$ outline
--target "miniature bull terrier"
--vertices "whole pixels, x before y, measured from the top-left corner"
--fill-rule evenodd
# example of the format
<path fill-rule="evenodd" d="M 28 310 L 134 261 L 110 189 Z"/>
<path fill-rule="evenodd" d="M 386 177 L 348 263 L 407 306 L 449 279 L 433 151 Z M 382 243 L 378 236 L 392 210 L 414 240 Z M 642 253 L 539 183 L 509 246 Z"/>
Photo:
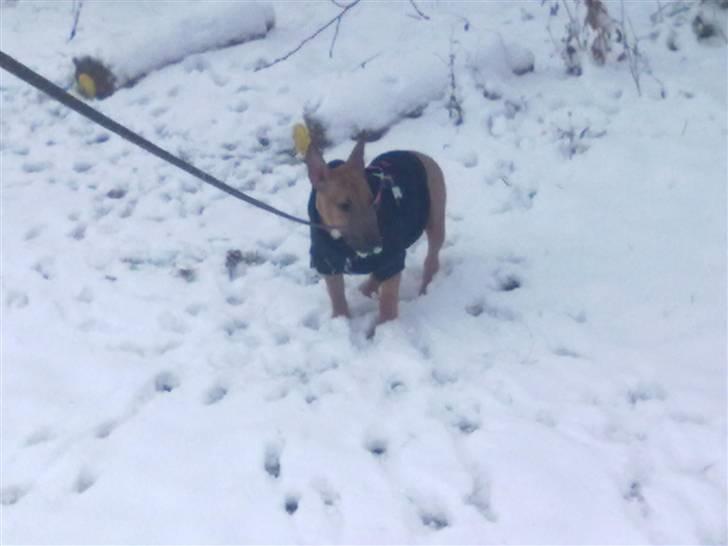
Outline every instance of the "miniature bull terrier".
<path fill-rule="evenodd" d="M 399 288 L 407 250 L 426 232 L 428 245 L 420 294 L 424 294 L 439 268 L 439 253 L 445 238 L 445 217 L 446 191 L 443 173 L 437 163 L 427 155 L 411 151 L 391 151 L 378 156 L 365 168 L 364 141 L 358 141 L 348 159 L 325 162 L 320 151 L 312 144 L 305 153 L 305 161 L 312 186 L 308 207 L 311 223 L 327 227 L 311 227 L 311 264 L 324 278 L 332 305 L 333 317 L 350 317 L 343 274 L 369 274 L 368 278 L 359 288 L 368 297 L 379 296 L 379 314 L 377 324 L 392 320 L 398 316 Z"/>

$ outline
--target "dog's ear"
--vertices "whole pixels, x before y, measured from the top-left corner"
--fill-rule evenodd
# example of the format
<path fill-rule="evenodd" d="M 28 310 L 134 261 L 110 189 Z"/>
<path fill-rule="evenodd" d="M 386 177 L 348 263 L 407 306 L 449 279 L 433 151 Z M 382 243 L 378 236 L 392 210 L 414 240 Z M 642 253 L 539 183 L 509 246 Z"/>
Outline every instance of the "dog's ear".
<path fill-rule="evenodd" d="M 309 178 L 314 188 L 318 190 L 324 185 L 329 173 L 329 169 L 321 153 L 315 145 L 311 144 L 309 146 L 304 159 L 307 167 Z"/>
<path fill-rule="evenodd" d="M 359 139 L 356 144 L 349 157 L 347 161 L 348 164 L 358 169 L 363 171 L 365 169 L 364 158 L 364 151 L 365 143 L 363 139 Z"/>

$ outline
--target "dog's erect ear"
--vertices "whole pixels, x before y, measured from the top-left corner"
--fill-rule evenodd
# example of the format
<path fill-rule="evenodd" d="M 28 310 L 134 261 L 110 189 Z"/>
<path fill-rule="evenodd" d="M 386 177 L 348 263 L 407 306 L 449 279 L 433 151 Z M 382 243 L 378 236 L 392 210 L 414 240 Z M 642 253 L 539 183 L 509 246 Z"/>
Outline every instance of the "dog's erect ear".
<path fill-rule="evenodd" d="M 358 140 L 347 161 L 348 164 L 360 170 L 365 170 L 364 157 L 364 151 L 365 143 L 363 139 Z"/>
<path fill-rule="evenodd" d="M 304 159 L 308 170 L 308 176 L 314 188 L 318 190 L 323 186 L 328 176 L 328 167 L 320 151 L 312 144 L 309 146 Z"/>

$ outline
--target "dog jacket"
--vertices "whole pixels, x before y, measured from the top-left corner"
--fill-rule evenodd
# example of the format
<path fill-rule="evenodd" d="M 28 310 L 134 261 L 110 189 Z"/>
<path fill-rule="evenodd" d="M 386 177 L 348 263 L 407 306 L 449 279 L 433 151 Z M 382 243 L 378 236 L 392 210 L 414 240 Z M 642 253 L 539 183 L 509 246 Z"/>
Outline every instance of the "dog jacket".
<path fill-rule="evenodd" d="M 382 237 L 382 250 L 379 254 L 371 253 L 360 255 L 347 245 L 343 238 L 334 239 L 327 230 L 311 227 L 311 266 L 323 275 L 329 275 L 346 273 L 361 274 L 372 273 L 377 280 L 382 281 L 394 276 L 404 269 L 406 249 L 419 239 L 425 228 L 429 215 L 430 199 L 425 169 L 421 161 L 413 153 L 401 151 L 391 151 L 376 157 L 364 171 L 373 196 L 381 195 L 377 211 L 378 226 Z M 323 222 L 316 208 L 316 191 L 312 189 L 308 205 L 309 218 L 314 224 Z M 332 168 L 342 164 L 341 159 L 327 163 Z"/>

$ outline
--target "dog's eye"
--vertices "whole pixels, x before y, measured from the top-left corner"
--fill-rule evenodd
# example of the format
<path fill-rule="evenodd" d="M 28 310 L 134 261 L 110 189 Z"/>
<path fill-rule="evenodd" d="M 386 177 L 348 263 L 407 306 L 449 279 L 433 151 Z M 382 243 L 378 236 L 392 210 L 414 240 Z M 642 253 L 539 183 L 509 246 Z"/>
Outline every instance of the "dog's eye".
<path fill-rule="evenodd" d="M 344 201 L 346 202 L 339 203 L 337 206 L 342 212 L 347 213 L 351 211 L 351 209 L 352 205 L 350 201 Z"/>

